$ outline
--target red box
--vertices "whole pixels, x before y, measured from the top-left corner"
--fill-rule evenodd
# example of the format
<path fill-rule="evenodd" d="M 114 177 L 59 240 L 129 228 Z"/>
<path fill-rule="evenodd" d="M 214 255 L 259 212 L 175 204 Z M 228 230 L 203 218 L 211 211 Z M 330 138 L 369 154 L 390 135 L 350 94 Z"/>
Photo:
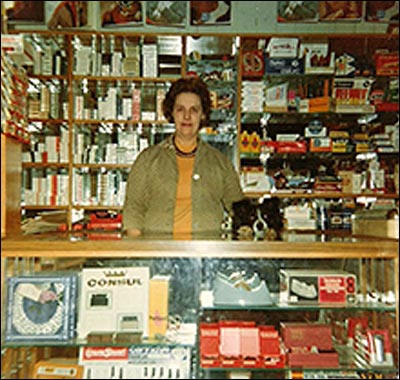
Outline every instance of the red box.
<path fill-rule="evenodd" d="M 278 153 L 306 153 L 307 151 L 307 146 L 305 141 L 268 141 L 266 145 L 267 147 Z"/>
<path fill-rule="evenodd" d="M 330 325 L 318 324 L 294 323 L 281 323 L 281 332 L 284 344 L 287 349 L 291 349 L 299 347 L 309 350 L 314 347 L 321 351 L 330 351 L 333 349 L 332 340 L 332 331 Z"/>
<path fill-rule="evenodd" d="M 258 327 L 254 326 L 255 327 L 240 327 L 240 354 L 243 359 L 254 359 L 258 357 L 260 353 L 260 346 L 259 331 Z"/>
<path fill-rule="evenodd" d="M 337 270 L 320 270 L 314 269 L 310 270 L 296 269 L 282 269 L 280 272 L 280 301 L 284 303 L 331 303 L 336 304 L 357 303 L 357 281 L 355 275 L 345 271 Z"/>
<path fill-rule="evenodd" d="M 281 348 L 279 332 L 272 326 L 259 326 L 260 344 L 260 353 L 262 356 L 275 355 L 279 355 L 281 352 Z"/>
<path fill-rule="evenodd" d="M 264 66 L 265 68 L 264 59 L 264 55 L 262 50 L 254 50 L 248 51 L 243 53 L 242 63 L 243 75 L 246 76 L 264 76 Z"/>
<path fill-rule="evenodd" d="M 333 350 L 332 337 L 332 330 L 329 325 L 319 324 L 293 323 L 281 323 L 281 331 L 285 347 L 289 351 L 287 355 L 288 363 L 289 367 L 324 368 L 337 368 L 339 365 L 338 353 Z"/>
<path fill-rule="evenodd" d="M 355 331 L 358 330 L 362 332 L 366 331 L 368 327 L 368 318 L 364 317 L 357 317 L 353 318 L 348 318 L 347 321 L 347 337 L 350 339 L 354 339 L 355 335 Z"/>
<path fill-rule="evenodd" d="M 316 137 L 310 139 L 310 146 L 309 148 L 310 152 L 331 152 L 332 150 L 332 141 L 330 137 Z"/>
<path fill-rule="evenodd" d="M 339 368 L 339 363 L 338 354 L 335 352 L 324 353 L 288 353 L 288 366 L 294 368 Z"/>
<path fill-rule="evenodd" d="M 376 74 L 384 76 L 399 76 L 399 53 L 393 52 L 388 52 L 386 53 L 379 53 L 375 55 Z"/>
<path fill-rule="evenodd" d="M 219 327 L 217 323 L 200 323 L 200 359 L 202 367 L 216 367 L 220 365 L 219 356 Z"/>
<path fill-rule="evenodd" d="M 273 326 L 259 326 L 260 344 L 260 353 L 262 360 L 262 367 L 271 368 L 284 368 L 286 360 L 285 359 L 286 357 L 279 333 Z"/>

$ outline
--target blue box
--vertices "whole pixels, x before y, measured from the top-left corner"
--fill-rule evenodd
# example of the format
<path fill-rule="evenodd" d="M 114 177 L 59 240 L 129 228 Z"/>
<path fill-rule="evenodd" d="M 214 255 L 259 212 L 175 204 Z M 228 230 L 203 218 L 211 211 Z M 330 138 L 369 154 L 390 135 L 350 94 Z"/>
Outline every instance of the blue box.
<path fill-rule="evenodd" d="M 74 274 L 66 275 L 29 275 L 12 277 L 8 279 L 7 310 L 6 329 L 5 340 L 8 342 L 56 342 L 58 343 L 70 341 L 75 336 L 76 316 L 77 284 L 77 276 Z"/>
<path fill-rule="evenodd" d="M 265 58 L 265 74 L 271 75 L 304 74 L 304 60 L 297 58 Z"/>

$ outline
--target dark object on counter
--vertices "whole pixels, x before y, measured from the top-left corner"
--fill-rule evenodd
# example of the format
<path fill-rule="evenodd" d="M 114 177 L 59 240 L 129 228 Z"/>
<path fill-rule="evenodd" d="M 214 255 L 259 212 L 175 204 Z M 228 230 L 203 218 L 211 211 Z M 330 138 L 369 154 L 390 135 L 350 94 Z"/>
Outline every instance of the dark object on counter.
<path fill-rule="evenodd" d="M 281 234 L 283 227 L 283 215 L 280 209 L 280 203 L 279 198 L 275 197 L 270 198 L 252 199 L 246 199 L 233 203 L 233 232 L 235 237 L 240 239 L 240 235 L 243 230 L 251 230 L 255 240 L 281 240 Z"/>

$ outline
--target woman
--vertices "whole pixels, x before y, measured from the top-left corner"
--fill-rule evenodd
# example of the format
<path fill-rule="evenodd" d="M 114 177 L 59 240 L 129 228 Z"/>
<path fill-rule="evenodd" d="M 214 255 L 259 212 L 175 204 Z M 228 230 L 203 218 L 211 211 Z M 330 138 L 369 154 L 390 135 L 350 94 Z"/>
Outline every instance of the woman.
<path fill-rule="evenodd" d="M 128 236 L 138 236 L 142 234 L 171 234 L 178 239 L 214 235 L 219 236 L 225 211 L 231 211 L 233 202 L 244 199 L 238 175 L 229 159 L 221 152 L 201 140 L 198 135 L 201 127 L 208 125 L 211 103 L 207 85 L 200 79 L 192 76 L 175 81 L 169 90 L 163 103 L 163 112 L 168 121 L 175 124 L 175 133 L 158 144 L 148 148 L 141 153 L 133 164 L 128 178 L 125 203 L 123 213 L 123 224 Z"/>

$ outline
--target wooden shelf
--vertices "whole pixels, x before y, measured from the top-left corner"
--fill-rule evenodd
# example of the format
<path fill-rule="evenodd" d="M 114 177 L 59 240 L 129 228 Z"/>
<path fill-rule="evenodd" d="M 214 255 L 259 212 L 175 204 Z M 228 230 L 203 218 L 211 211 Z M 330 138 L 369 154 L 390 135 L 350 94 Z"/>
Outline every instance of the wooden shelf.
<path fill-rule="evenodd" d="M 181 77 L 170 76 L 172 77 L 146 77 L 124 76 L 91 76 L 77 75 L 73 75 L 73 79 L 78 81 L 84 79 L 90 81 L 90 80 L 97 81 L 118 81 L 141 82 L 146 82 L 165 83 L 172 82 L 177 80 Z"/>
<path fill-rule="evenodd" d="M 257 198 L 262 197 L 271 198 L 269 197 L 300 199 L 300 198 L 311 199 L 327 199 L 360 198 L 392 199 L 399 199 L 399 194 L 373 193 L 356 193 L 358 194 L 351 193 L 329 192 L 306 192 L 288 191 L 283 192 L 279 191 L 275 192 L 264 192 L 260 191 L 254 192 L 250 191 L 246 191 L 245 195 L 250 198 Z"/>
<path fill-rule="evenodd" d="M 240 259 L 257 258 L 261 259 L 294 258 L 310 259 L 367 258 L 392 259 L 398 258 L 398 242 L 379 239 L 361 239 L 350 242 L 319 242 L 295 243 L 262 241 L 258 242 L 248 241 L 224 241 L 208 240 L 186 241 L 126 239 L 115 241 L 91 241 L 68 241 L 68 237 L 57 239 L 54 234 L 51 239 L 32 237 L 25 237 L 19 240 L 3 240 L 2 245 L 2 257 L 47 257 L 52 258 L 89 257 L 157 258 L 187 257 L 192 258 L 221 258 Z"/>
<path fill-rule="evenodd" d="M 74 169 L 75 168 L 79 168 L 98 169 L 103 169 L 101 168 L 108 169 L 130 169 L 132 165 L 133 164 L 120 164 L 104 163 L 101 163 L 97 164 L 73 164 Z"/>
<path fill-rule="evenodd" d="M 303 79 L 308 85 L 314 79 L 334 79 L 334 74 L 319 73 L 309 74 L 266 74 L 264 70 L 261 76 L 246 75 L 242 66 L 243 54 L 247 51 L 257 49 L 259 40 L 267 42 L 278 35 L 274 34 L 200 33 L 170 33 L 166 31 L 154 33 L 120 30 L 81 30 L 31 31 L 39 40 L 64 38 L 63 43 L 58 44 L 66 49 L 67 71 L 60 75 L 28 74 L 31 79 L 42 83 L 63 81 L 67 97 L 61 101 L 68 105 L 63 112 L 53 113 L 63 117 L 59 119 L 41 118 L 31 118 L 30 123 L 43 123 L 43 130 L 52 124 L 68 128 L 68 163 L 22 163 L 22 169 L 46 168 L 67 169 L 69 176 L 68 183 L 69 187 L 68 206 L 24 206 L 25 210 L 40 210 L 40 208 L 61 207 L 68 210 L 68 229 L 72 229 L 72 208 L 80 208 L 90 211 L 103 210 L 105 206 L 96 206 L 72 205 L 75 180 L 72 175 L 76 169 L 86 169 L 91 174 L 100 169 L 120 170 L 125 172 L 130 169 L 131 164 L 113 164 L 109 163 L 81 164 L 87 160 L 74 159 L 76 133 L 88 133 L 87 141 L 94 141 L 97 129 L 104 125 L 130 129 L 142 128 L 151 145 L 158 139 L 151 132 L 169 133 L 173 132 L 173 125 L 165 120 L 147 120 L 91 119 L 96 113 L 75 112 L 76 93 L 82 83 L 88 83 L 86 91 L 97 91 L 96 83 L 103 82 L 104 88 L 115 86 L 117 82 L 136 83 L 137 87 L 146 87 L 148 83 L 153 83 L 155 87 L 167 88 L 166 84 L 176 81 L 180 76 L 193 69 L 200 75 L 207 74 L 209 88 L 216 93 L 229 90 L 234 92 L 233 108 L 225 111 L 230 114 L 214 110 L 212 121 L 214 128 L 229 119 L 235 129 L 232 133 L 239 142 L 241 129 L 260 128 L 260 118 L 264 113 L 247 113 L 242 111 L 242 90 L 244 81 L 261 81 L 283 79 L 296 81 Z M 99 43 L 103 35 L 106 41 L 110 41 L 110 37 L 115 37 L 116 46 L 119 50 L 123 41 L 132 42 L 140 46 L 144 43 L 158 43 L 160 37 L 172 37 L 180 54 L 174 53 L 174 71 L 169 71 L 159 77 L 150 77 L 123 75 L 81 75 L 76 66 L 74 38 L 78 38 L 87 48 L 93 42 Z M 330 47 L 338 56 L 345 53 L 350 40 L 354 48 L 352 53 L 356 57 L 373 57 L 374 50 L 386 48 L 398 52 L 398 36 L 375 34 L 344 35 L 339 33 L 327 36 L 323 34 L 279 34 L 279 37 L 296 37 L 300 42 L 327 41 Z M 281 123 L 281 119 L 286 120 L 287 124 L 304 128 L 312 118 L 320 117 L 325 123 L 334 119 L 336 123 L 342 125 L 349 121 L 355 126 L 361 113 L 341 114 L 333 112 L 312 113 L 290 112 L 273 112 L 266 128 L 273 134 Z M 399 194 L 366 194 L 297 192 L 289 191 L 272 193 L 260 191 L 247 191 L 246 196 L 251 198 L 274 197 L 287 200 L 306 199 L 327 199 L 360 198 L 391 199 L 398 200 Z M 270 157 L 276 167 L 280 167 L 279 159 L 290 165 L 294 162 L 299 161 L 299 157 L 312 160 L 316 157 L 324 160 L 324 165 L 328 160 L 335 161 L 343 159 L 351 160 L 356 153 L 307 152 L 297 154 L 277 153 Z M 259 156 L 241 154 L 238 142 L 232 155 L 239 172 L 246 164 L 254 165 Z M 206 47 L 191 46 L 200 42 L 203 36 L 207 42 L 212 38 L 219 39 L 223 48 L 208 51 Z M 397 154 L 386 153 L 378 155 L 391 163 L 398 161 Z M 221 79 L 223 67 L 233 71 L 233 77 L 226 81 Z M 194 48 L 203 49 L 200 60 L 193 60 L 190 54 Z M 215 141 L 208 142 L 225 144 L 232 142 L 235 138 Z M 212 68 L 218 70 L 217 80 L 209 75 Z M 99 97 L 95 95 L 86 101 L 98 101 Z M 164 61 L 165 55 L 160 53 L 160 66 Z M 101 74 L 101 70 L 88 71 L 88 73 Z M 86 111 L 88 104 L 81 104 Z M 346 125 L 338 129 L 348 130 Z M 226 49 L 228 42 L 233 45 Z"/>
<path fill-rule="evenodd" d="M 102 120 L 84 119 L 74 119 L 73 122 L 75 124 L 87 124 L 91 125 L 106 124 L 120 124 L 135 125 L 139 124 L 148 125 L 169 125 L 170 123 L 166 120 L 130 120 L 108 119 Z"/>

